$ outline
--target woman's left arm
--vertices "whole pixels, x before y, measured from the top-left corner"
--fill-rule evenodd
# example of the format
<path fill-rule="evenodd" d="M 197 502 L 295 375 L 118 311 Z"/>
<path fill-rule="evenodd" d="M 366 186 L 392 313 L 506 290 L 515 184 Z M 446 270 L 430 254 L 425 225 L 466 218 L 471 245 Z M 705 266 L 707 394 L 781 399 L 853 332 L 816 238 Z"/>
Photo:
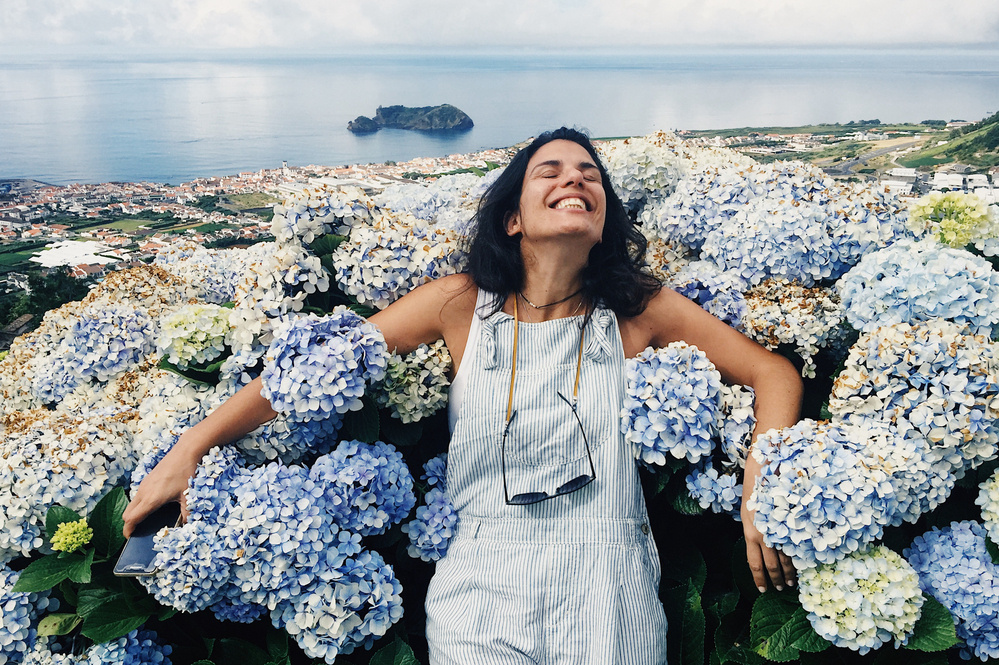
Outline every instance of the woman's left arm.
<path fill-rule="evenodd" d="M 651 300 L 643 314 L 623 323 L 621 328 L 626 355 L 632 357 L 649 346 L 658 348 L 676 341 L 683 341 L 700 349 L 718 369 L 726 383 L 751 386 L 755 393 L 754 411 L 757 422 L 752 437 L 754 446 L 758 435 L 772 429 L 793 425 L 799 420 L 803 388 L 799 373 L 787 359 L 771 352 L 706 312 L 696 304 L 671 290 L 665 288 Z M 742 520 L 747 544 L 747 559 L 756 584 L 762 593 L 766 590 L 768 578 L 777 590 L 794 585 L 796 576 L 789 558 L 764 544 L 762 535 L 754 525 L 754 512 L 748 509 L 746 504 L 752 492 L 760 467 L 751 454 L 747 458 L 743 482 Z"/>

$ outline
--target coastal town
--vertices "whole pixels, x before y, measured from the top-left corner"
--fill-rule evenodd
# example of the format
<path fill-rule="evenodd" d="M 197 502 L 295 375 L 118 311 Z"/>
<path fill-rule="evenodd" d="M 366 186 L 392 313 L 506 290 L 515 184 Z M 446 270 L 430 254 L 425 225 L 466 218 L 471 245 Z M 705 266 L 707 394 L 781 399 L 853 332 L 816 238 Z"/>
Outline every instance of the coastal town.
<path fill-rule="evenodd" d="M 421 181 L 445 174 L 483 170 L 509 162 L 517 146 L 459 155 L 414 159 L 406 162 L 329 167 L 288 165 L 228 176 L 201 178 L 176 186 L 148 182 L 54 185 L 23 179 L 0 180 L 0 295 L 30 290 L 28 275 L 33 271 L 63 270 L 76 279 L 98 280 L 109 271 L 151 261 L 180 237 L 214 247 L 251 244 L 270 237 L 268 225 L 274 205 L 311 184 L 360 187 L 371 194 L 393 184 Z M 733 148 L 762 161 L 777 159 L 801 159 L 815 164 L 837 179 L 875 180 L 901 197 L 914 197 L 933 191 L 963 191 L 975 194 L 988 204 L 999 204 L 999 166 L 986 170 L 949 162 L 931 169 L 900 166 L 901 157 L 935 139 L 909 131 L 893 132 L 866 126 L 845 134 L 751 132 L 724 136 L 679 131 L 679 135 L 691 144 Z M 29 328 L 31 322 L 23 317 L 13 322 L 1 321 L 0 345 Z"/>

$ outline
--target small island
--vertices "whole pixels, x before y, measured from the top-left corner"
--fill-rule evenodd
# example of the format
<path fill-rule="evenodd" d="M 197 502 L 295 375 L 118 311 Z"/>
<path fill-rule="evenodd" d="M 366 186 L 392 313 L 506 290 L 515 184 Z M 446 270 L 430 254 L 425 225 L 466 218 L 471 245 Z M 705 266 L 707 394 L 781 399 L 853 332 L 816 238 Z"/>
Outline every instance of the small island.
<path fill-rule="evenodd" d="M 473 128 L 473 121 L 467 114 L 451 104 L 443 104 L 438 106 L 428 107 L 409 107 L 398 105 L 384 107 L 379 106 L 374 117 L 360 116 L 347 124 L 347 130 L 356 133 L 370 133 L 385 127 L 423 131 L 465 131 Z"/>

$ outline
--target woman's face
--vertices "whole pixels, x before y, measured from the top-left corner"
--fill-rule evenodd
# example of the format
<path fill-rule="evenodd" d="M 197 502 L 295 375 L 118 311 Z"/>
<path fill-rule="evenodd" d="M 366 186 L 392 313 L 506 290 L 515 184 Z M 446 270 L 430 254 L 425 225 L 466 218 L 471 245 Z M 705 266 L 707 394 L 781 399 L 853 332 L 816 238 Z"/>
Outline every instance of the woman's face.
<path fill-rule="evenodd" d="M 599 169 L 585 148 L 574 142 L 566 140 L 554 140 L 544 145 L 533 155 L 528 163 L 522 187 L 518 212 L 507 221 L 507 232 L 510 236 L 521 234 L 522 240 L 541 241 L 560 238 L 568 242 L 581 242 L 591 247 L 601 241 L 606 211 L 606 198 Z"/>

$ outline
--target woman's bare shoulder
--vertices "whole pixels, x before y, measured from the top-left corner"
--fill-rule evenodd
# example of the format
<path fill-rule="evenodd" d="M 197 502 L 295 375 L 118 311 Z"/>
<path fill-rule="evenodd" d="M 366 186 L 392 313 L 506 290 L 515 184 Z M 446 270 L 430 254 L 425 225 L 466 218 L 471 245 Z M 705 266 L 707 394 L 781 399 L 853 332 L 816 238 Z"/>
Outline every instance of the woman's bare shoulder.
<path fill-rule="evenodd" d="M 450 346 L 458 331 L 464 326 L 466 335 L 468 324 L 475 306 L 477 291 L 471 278 L 463 273 L 443 277 L 416 288 L 385 309 L 373 315 L 370 320 L 379 326 L 391 348 L 396 348 L 401 353 L 408 352 L 420 344 L 444 339 Z"/>

